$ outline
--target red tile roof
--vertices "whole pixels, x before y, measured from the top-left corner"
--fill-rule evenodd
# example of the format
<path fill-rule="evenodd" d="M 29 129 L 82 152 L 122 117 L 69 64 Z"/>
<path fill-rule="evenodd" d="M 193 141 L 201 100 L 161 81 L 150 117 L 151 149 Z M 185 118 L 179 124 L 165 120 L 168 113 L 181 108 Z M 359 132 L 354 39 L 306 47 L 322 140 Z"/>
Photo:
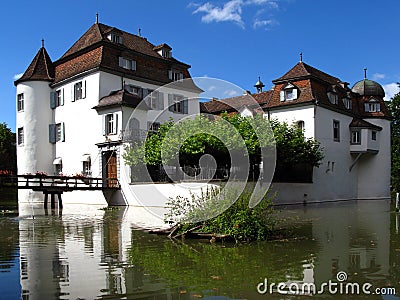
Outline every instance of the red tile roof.
<path fill-rule="evenodd" d="M 15 85 L 21 82 L 28 81 L 53 81 L 54 77 L 54 69 L 53 64 L 45 48 L 43 46 L 38 52 L 27 69 L 24 73 L 22 77 L 15 81 Z"/>
<path fill-rule="evenodd" d="M 125 90 L 112 91 L 109 95 L 102 98 L 100 100 L 98 105 L 93 108 L 97 109 L 104 108 L 112 106 L 126 106 L 134 108 L 138 107 L 144 110 L 149 110 L 150 108 L 146 105 L 144 101 L 142 101 L 142 98 L 136 95 L 130 93 L 124 89 Z"/>
<path fill-rule="evenodd" d="M 266 103 L 270 100 L 273 91 L 265 91 L 265 92 L 254 94 L 248 94 L 235 97 L 218 100 L 214 100 L 207 102 L 203 102 L 200 106 L 201 112 L 208 113 L 216 114 L 217 113 L 221 113 L 225 111 L 230 112 L 239 110 L 241 107 L 246 106 L 252 108 L 257 106 L 255 100 L 260 106 Z"/>
<path fill-rule="evenodd" d="M 350 123 L 349 127 L 367 128 L 370 128 L 378 130 L 382 130 L 382 127 L 378 126 L 364 120 L 357 118 L 353 118 L 352 122 Z"/>
<path fill-rule="evenodd" d="M 58 83 L 71 77 L 93 69 L 98 69 L 141 81 L 158 84 L 166 84 L 171 82 L 168 75 L 169 69 L 174 69 L 182 73 L 185 78 L 191 78 L 189 71 L 190 66 L 173 58 L 166 58 L 160 55 L 155 49 L 156 47 L 145 38 L 119 30 L 101 23 L 96 23 L 87 30 L 60 59 L 54 62 L 55 68 L 55 78 L 54 83 Z M 120 56 L 137 61 L 137 70 L 132 70 L 125 69 L 119 66 L 119 58 Z M 108 35 L 113 32 L 122 37 L 122 44 L 116 43 L 109 40 Z M 193 83 L 192 89 L 198 89 Z M 169 47 L 168 45 L 162 44 L 163 47 Z"/>
<path fill-rule="evenodd" d="M 312 77 L 323 81 L 330 84 L 338 84 L 342 81 L 341 80 L 328 74 L 317 69 L 302 62 L 299 62 L 291 69 L 281 77 L 273 81 L 274 84 L 280 83 L 286 81 L 299 79 L 304 78 L 308 78 Z"/>

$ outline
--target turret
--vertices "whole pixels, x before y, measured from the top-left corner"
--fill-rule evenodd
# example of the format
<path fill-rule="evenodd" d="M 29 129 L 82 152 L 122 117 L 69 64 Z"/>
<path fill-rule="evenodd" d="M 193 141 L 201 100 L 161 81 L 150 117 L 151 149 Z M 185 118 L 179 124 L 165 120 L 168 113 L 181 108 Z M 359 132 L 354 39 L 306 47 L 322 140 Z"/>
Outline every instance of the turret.
<path fill-rule="evenodd" d="M 42 39 L 42 46 L 21 78 L 14 82 L 17 92 L 17 147 L 18 169 L 19 174 L 31 173 L 33 174 L 40 170 L 49 174 L 53 172 L 52 160 L 53 158 L 53 148 L 49 141 L 48 134 L 49 126 L 52 122 L 53 114 L 50 105 L 50 95 L 51 91 L 50 84 L 54 78 L 54 69 L 53 64 L 45 48 Z"/>

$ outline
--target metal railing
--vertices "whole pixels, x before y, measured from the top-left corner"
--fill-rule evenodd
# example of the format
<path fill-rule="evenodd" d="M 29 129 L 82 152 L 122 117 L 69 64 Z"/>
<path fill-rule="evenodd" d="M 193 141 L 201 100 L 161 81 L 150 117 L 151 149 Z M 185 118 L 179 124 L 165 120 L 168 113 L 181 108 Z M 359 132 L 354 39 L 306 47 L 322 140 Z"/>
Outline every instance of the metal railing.
<path fill-rule="evenodd" d="M 100 178 L 80 176 L 60 176 L 38 175 L 33 175 L 27 174 L 25 175 L 18 175 L 14 176 L 6 175 L 0 175 L 0 187 L 14 187 L 20 189 L 31 189 L 35 191 L 58 190 L 62 191 L 87 190 L 120 189 L 120 184 L 117 178 Z"/>

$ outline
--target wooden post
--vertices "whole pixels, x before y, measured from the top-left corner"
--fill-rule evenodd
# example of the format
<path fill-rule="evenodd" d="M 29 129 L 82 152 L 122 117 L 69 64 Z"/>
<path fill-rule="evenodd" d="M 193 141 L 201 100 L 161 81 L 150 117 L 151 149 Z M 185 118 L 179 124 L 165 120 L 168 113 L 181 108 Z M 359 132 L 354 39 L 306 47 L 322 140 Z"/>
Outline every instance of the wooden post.
<path fill-rule="evenodd" d="M 58 197 L 59 205 L 58 204 L 59 209 L 63 209 L 63 205 L 62 200 L 61 193 L 58 193 Z"/>
<path fill-rule="evenodd" d="M 44 199 L 44 209 L 47 209 L 48 201 L 48 193 L 44 193 L 45 198 Z"/>
<path fill-rule="evenodd" d="M 51 193 L 51 209 L 55 209 L 55 194 L 53 193 Z"/>

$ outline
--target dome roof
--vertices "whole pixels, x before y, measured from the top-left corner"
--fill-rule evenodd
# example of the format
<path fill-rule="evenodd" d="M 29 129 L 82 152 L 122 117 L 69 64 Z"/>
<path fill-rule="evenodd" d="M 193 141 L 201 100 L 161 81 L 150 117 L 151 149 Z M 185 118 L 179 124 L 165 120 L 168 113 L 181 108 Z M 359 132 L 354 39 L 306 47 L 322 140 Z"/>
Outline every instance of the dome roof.
<path fill-rule="evenodd" d="M 363 96 L 377 96 L 384 97 L 385 93 L 382 86 L 378 83 L 374 81 L 368 79 L 364 79 L 354 84 L 353 88 L 352 86 L 352 91 L 359 94 Z"/>

